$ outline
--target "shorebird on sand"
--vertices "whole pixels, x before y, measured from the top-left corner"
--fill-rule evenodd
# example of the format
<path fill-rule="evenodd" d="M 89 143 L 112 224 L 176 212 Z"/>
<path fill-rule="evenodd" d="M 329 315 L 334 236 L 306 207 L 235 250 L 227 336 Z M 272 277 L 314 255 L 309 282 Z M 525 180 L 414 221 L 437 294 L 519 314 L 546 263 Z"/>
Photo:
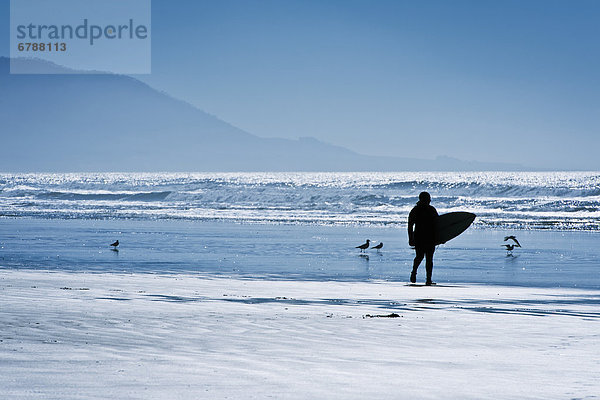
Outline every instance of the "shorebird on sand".
<path fill-rule="evenodd" d="M 377 245 L 370 248 L 373 249 L 377 249 L 378 252 L 381 248 L 382 250 L 383 244 L 383 242 L 381 242 Z"/>
<path fill-rule="evenodd" d="M 517 246 L 510 244 L 506 244 L 501 246 L 506 247 L 507 253 L 507 255 L 512 255 L 512 253 L 513 249 Z"/>
<path fill-rule="evenodd" d="M 116 241 L 109 246 L 113 246 L 116 250 L 116 248 L 119 244 L 119 241 L 118 240 Z"/>
<path fill-rule="evenodd" d="M 364 250 L 369 248 L 370 244 L 370 240 L 368 238 L 365 243 L 359 246 L 354 247 L 357 248 L 359 248 L 362 253 Z"/>

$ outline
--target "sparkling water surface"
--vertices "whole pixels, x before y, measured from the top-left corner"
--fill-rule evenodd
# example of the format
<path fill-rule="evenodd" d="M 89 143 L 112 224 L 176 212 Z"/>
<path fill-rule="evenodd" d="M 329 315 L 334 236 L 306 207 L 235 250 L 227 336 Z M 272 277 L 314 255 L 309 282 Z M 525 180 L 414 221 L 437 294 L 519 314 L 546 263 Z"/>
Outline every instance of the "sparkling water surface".
<path fill-rule="evenodd" d="M 0 216 L 21 217 L 104 219 L 108 218 L 214 220 L 331 224 L 352 224 L 359 223 L 371 225 L 403 224 L 419 193 L 425 190 L 432 194 L 433 204 L 441 213 L 464 210 L 478 214 L 476 225 L 521 229 L 547 229 L 600 230 L 600 173 L 594 172 L 454 172 L 412 173 L 84 173 L 56 174 L 0 174 Z"/>

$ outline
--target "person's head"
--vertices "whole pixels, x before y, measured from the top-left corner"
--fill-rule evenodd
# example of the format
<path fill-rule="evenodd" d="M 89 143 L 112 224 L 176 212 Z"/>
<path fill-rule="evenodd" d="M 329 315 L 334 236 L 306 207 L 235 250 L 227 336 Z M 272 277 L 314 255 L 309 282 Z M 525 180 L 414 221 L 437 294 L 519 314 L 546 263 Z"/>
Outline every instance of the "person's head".
<path fill-rule="evenodd" d="M 421 192 L 419 195 L 419 203 L 427 205 L 430 204 L 431 201 L 431 197 L 429 193 L 427 192 Z"/>

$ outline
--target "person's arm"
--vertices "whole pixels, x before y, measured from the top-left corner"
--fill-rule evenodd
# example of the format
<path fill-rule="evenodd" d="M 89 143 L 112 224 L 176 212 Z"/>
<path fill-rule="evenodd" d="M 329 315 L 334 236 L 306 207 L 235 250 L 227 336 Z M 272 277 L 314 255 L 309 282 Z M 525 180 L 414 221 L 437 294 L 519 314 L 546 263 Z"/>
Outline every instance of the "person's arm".
<path fill-rule="evenodd" d="M 413 227 L 415 223 L 414 218 L 414 213 L 412 210 L 409 215 L 408 222 L 408 232 L 409 242 L 409 246 L 414 246 L 414 234 Z"/>

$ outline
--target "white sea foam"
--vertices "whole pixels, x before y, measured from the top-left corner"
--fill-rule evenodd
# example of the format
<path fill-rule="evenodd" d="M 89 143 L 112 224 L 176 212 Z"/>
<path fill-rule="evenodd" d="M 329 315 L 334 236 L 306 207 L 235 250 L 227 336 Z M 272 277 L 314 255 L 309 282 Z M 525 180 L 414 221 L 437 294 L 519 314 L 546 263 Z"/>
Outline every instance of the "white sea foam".
<path fill-rule="evenodd" d="M 476 225 L 501 227 L 600 230 L 600 173 L 590 172 L 501 172 L 421 173 L 400 173 L 91 173 L 45 174 L 0 174 L 0 216 L 29 216 L 51 218 L 221 219 L 266 222 L 395 224 L 404 222 L 420 191 L 426 190 L 432 193 L 434 204 L 440 212 L 467 210 L 477 213 Z"/>

